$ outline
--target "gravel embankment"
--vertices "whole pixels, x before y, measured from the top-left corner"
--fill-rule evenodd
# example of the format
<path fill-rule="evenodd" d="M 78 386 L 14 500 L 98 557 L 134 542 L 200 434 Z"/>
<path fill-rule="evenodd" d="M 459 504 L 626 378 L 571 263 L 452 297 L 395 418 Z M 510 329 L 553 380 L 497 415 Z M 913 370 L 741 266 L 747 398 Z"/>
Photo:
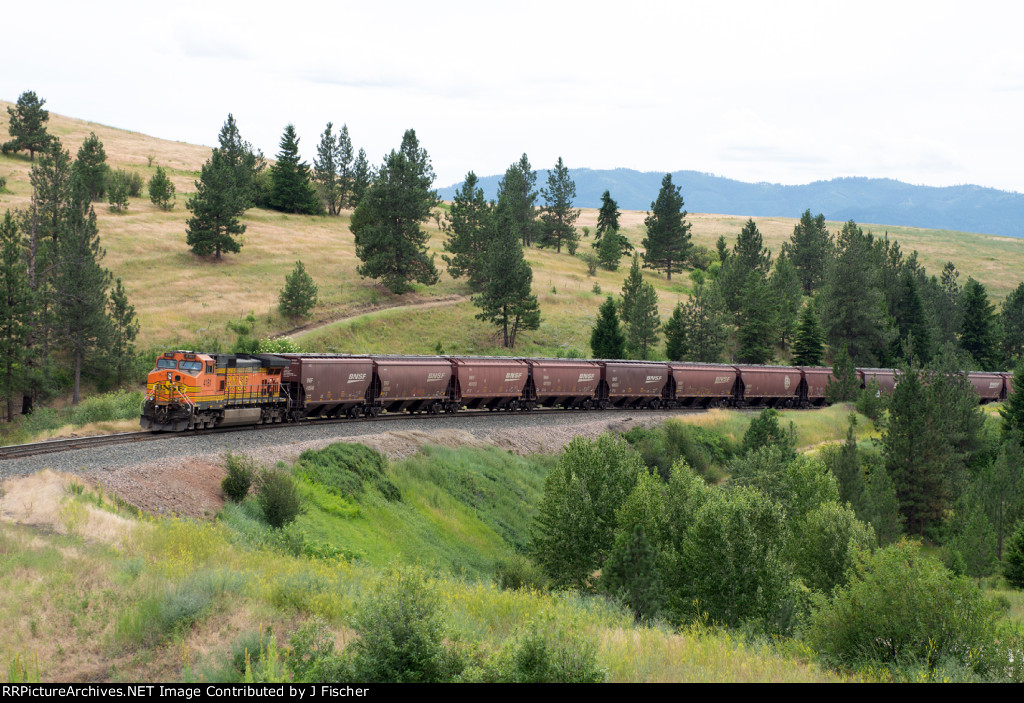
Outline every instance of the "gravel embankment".
<path fill-rule="evenodd" d="M 427 443 L 448 446 L 495 446 L 520 454 L 556 452 L 577 435 L 594 437 L 610 429 L 623 431 L 637 424 L 653 424 L 678 415 L 679 411 L 635 411 L 574 412 L 542 411 L 531 413 L 488 413 L 475 416 L 410 417 L 395 421 L 289 425 L 205 436 L 170 436 L 166 439 L 44 455 L 36 457 L 0 461 L 0 480 L 32 474 L 45 468 L 76 475 L 93 484 L 98 484 L 144 510 L 201 517 L 212 515 L 224 502 L 218 485 L 224 475 L 223 456 L 228 451 L 250 455 L 265 465 L 294 461 L 305 449 L 317 449 L 339 441 L 363 442 L 396 460 L 412 454 Z"/>

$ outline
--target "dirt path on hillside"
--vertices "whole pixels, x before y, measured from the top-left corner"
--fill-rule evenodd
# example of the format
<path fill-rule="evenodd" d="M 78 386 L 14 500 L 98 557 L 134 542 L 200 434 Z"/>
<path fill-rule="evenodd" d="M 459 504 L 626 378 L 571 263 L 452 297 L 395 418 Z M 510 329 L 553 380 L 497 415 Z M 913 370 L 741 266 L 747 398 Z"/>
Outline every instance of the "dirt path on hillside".
<path fill-rule="evenodd" d="M 352 320 L 374 312 L 386 310 L 426 309 L 454 305 L 470 300 L 469 296 L 459 295 L 449 295 L 433 298 L 412 298 L 413 301 L 418 300 L 422 302 L 410 302 L 395 305 L 385 304 L 369 304 L 355 307 L 340 314 L 321 318 L 272 336 L 272 340 L 289 337 L 293 339 L 308 333 L 336 323 Z"/>

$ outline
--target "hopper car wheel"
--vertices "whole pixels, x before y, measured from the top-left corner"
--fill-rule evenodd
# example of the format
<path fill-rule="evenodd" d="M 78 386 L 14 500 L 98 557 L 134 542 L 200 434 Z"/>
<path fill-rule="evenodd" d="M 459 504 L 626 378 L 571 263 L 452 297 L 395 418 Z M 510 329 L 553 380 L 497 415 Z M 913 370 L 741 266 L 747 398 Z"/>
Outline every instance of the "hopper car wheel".
<path fill-rule="evenodd" d="M 660 407 L 660 400 L 656 399 L 652 399 L 650 403 L 650 409 L 654 410 L 658 410 Z"/>
<path fill-rule="evenodd" d="M 510 412 L 514 412 L 518 410 L 519 410 L 519 405 L 518 400 L 512 400 L 509 405 L 508 408 Z"/>

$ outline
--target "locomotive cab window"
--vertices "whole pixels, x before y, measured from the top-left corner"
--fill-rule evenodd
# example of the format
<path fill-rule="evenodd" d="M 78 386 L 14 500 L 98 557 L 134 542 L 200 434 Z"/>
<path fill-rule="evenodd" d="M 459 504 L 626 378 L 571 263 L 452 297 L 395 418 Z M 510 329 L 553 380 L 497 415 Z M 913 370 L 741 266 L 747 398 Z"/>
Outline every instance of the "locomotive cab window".
<path fill-rule="evenodd" d="M 173 359 L 161 358 L 157 360 L 157 369 L 173 369 L 177 367 L 177 362 Z"/>
<path fill-rule="evenodd" d="M 183 371 L 194 373 L 201 372 L 203 366 L 202 362 L 196 361 L 183 361 L 179 363 L 179 368 Z"/>

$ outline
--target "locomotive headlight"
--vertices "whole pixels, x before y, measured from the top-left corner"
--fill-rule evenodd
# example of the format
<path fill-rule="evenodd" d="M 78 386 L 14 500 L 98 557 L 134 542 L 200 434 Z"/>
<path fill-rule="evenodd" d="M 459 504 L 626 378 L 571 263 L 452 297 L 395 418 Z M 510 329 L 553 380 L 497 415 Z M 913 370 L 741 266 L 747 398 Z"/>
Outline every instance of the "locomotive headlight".
<path fill-rule="evenodd" d="M 170 381 L 172 380 L 172 372 L 168 371 L 167 374 L 167 380 Z"/>

